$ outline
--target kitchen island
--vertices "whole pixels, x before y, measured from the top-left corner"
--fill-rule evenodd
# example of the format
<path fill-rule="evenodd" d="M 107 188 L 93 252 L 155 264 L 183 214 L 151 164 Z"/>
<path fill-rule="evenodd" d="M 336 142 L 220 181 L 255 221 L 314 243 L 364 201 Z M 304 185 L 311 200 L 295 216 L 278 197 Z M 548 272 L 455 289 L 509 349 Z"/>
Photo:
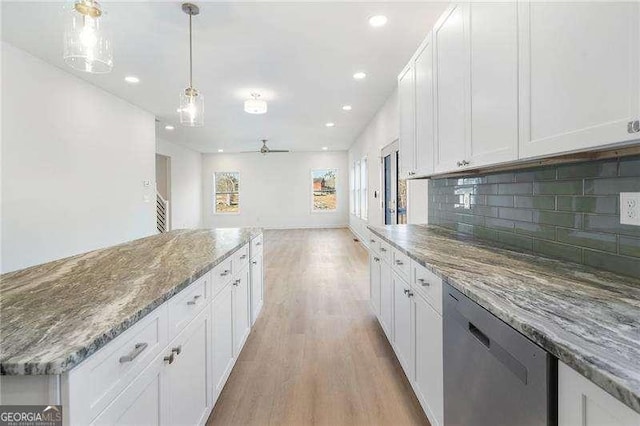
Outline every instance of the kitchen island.
<path fill-rule="evenodd" d="M 182 399 L 177 393 L 175 401 L 192 399 L 184 408 L 177 401 L 173 411 L 164 413 L 169 419 L 187 409 L 197 414 L 194 420 L 200 422 L 206 419 L 262 306 L 263 295 L 262 262 L 262 230 L 257 228 L 177 230 L 5 274 L 0 277 L 0 373 L 0 395 L 3 403 L 24 404 L 62 404 L 65 409 L 65 423 L 79 424 L 124 421 L 127 415 L 152 414 L 153 407 L 130 406 L 131 395 L 119 402 L 119 396 L 128 392 L 134 394 L 137 377 L 153 377 L 157 378 L 158 400 L 172 388 L 180 388 L 179 375 L 165 374 L 155 365 L 176 367 L 194 365 L 201 370 L 203 383 L 198 396 L 188 391 Z M 202 407 L 189 406 L 194 400 L 201 402 Z"/>

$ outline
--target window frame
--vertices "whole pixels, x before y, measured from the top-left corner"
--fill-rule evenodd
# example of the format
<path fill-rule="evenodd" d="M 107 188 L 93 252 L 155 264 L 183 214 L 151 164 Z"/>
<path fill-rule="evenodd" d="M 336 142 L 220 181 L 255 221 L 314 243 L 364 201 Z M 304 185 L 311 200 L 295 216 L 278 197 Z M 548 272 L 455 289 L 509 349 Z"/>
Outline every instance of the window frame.
<path fill-rule="evenodd" d="M 366 155 L 360 161 L 359 180 L 360 178 L 360 215 L 359 217 L 363 220 L 368 220 L 368 160 Z"/>
<path fill-rule="evenodd" d="M 241 173 L 237 171 L 214 171 L 212 176 L 213 190 L 213 215 L 237 215 L 241 214 L 241 202 L 240 204 L 241 196 Z M 216 186 L 216 174 L 237 174 L 238 184 L 238 192 L 230 192 L 230 194 L 238 193 L 238 212 L 222 212 L 217 210 L 217 196 L 218 194 Z M 227 194 L 225 193 L 219 193 L 222 194 Z"/>
<path fill-rule="evenodd" d="M 311 213 L 318 213 L 322 214 L 327 213 L 334 213 L 338 212 L 339 206 L 338 187 L 338 183 L 340 178 L 339 173 L 339 169 L 332 167 L 327 167 L 325 168 L 315 168 L 310 170 L 310 205 Z M 314 172 L 323 171 L 327 171 L 330 170 L 334 172 L 336 183 L 335 191 L 336 201 L 336 205 L 334 209 L 315 209 L 314 198 L 314 189 L 313 185 L 314 181 Z"/>

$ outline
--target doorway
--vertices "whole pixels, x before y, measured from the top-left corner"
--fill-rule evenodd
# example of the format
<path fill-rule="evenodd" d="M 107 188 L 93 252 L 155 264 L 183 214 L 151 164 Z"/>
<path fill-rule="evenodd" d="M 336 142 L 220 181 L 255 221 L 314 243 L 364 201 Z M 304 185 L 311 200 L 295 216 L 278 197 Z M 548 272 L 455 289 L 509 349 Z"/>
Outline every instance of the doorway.
<path fill-rule="evenodd" d="M 400 179 L 398 166 L 399 162 L 399 144 L 397 140 L 382 149 L 381 154 L 382 167 L 383 199 L 384 221 L 385 225 L 400 224 L 407 224 L 407 183 L 405 179 Z"/>
<path fill-rule="evenodd" d="M 159 233 L 166 232 L 171 229 L 170 200 L 171 198 L 171 158 L 160 154 L 156 154 L 156 213 L 157 229 Z"/>

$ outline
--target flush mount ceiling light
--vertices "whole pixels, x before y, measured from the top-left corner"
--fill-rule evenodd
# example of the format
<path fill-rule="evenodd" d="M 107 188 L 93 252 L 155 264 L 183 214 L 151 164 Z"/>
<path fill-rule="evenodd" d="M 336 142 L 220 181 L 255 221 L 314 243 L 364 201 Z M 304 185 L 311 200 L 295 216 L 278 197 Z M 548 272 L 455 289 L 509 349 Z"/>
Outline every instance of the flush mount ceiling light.
<path fill-rule="evenodd" d="M 126 76 L 125 79 L 126 82 L 132 84 L 136 84 L 140 82 L 140 80 L 138 77 L 134 76 Z"/>
<path fill-rule="evenodd" d="M 252 99 L 249 99 L 244 102 L 244 111 L 251 114 L 263 114 L 267 112 L 267 102 L 263 100 L 259 99 L 260 94 L 256 93 L 251 93 Z"/>
<path fill-rule="evenodd" d="M 166 124 L 165 129 L 170 131 L 175 129 L 176 128 L 172 125 L 167 125 Z"/>
<path fill-rule="evenodd" d="M 359 71 L 361 72 L 356 72 L 353 76 L 353 78 L 357 80 L 361 80 L 365 78 L 366 78 L 366 74 L 367 73 Z"/>
<path fill-rule="evenodd" d="M 192 127 L 198 127 L 203 125 L 204 111 L 204 97 L 198 90 L 193 87 L 193 68 L 192 17 L 199 14 L 199 7 L 190 3 L 183 3 L 181 7 L 184 13 L 189 16 L 189 85 L 180 96 L 180 107 L 178 111 L 180 114 L 180 122 L 183 126 Z"/>
<path fill-rule="evenodd" d="M 222 149 L 218 149 L 217 151 L 218 153 L 222 153 L 225 151 Z"/>
<path fill-rule="evenodd" d="M 352 110 L 352 106 L 350 105 L 344 105 L 343 107 L 342 105 L 342 110 L 346 111 L 350 111 Z"/>
<path fill-rule="evenodd" d="M 376 15 L 369 18 L 369 24 L 373 27 L 380 27 L 384 26 L 387 22 L 388 20 L 386 16 L 382 15 Z"/>
<path fill-rule="evenodd" d="M 328 151 L 328 147 L 322 147 L 322 150 L 326 151 L 327 149 Z"/>
<path fill-rule="evenodd" d="M 64 36 L 63 58 L 66 64 L 77 70 L 90 73 L 109 73 L 113 67 L 112 45 L 103 27 L 103 11 L 99 3 L 94 0 L 78 0 L 70 7 L 66 21 Z"/>
<path fill-rule="evenodd" d="M 335 125 L 336 124 L 332 122 L 328 122 L 324 125 L 327 127 L 334 127 Z"/>

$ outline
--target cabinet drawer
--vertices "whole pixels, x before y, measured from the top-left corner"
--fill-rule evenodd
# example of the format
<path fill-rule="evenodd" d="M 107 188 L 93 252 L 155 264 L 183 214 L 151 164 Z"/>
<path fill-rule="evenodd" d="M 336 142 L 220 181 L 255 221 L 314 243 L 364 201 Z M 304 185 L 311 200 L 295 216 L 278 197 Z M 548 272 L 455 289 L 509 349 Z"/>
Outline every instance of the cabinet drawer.
<path fill-rule="evenodd" d="M 405 254 L 394 248 L 392 251 L 392 264 L 395 271 L 403 278 L 408 282 L 410 277 L 411 261 L 409 257 Z"/>
<path fill-rule="evenodd" d="M 387 243 L 384 241 L 380 239 L 379 242 L 379 251 L 380 257 L 384 260 L 388 262 L 391 262 L 391 246 Z"/>
<path fill-rule="evenodd" d="M 260 234 L 252 239 L 251 242 L 251 252 L 250 254 L 252 258 L 259 252 L 262 250 L 263 244 L 263 234 Z"/>
<path fill-rule="evenodd" d="M 248 265 L 249 261 L 249 253 L 250 245 L 246 244 L 233 254 L 232 259 L 232 270 L 233 274 L 234 274 L 241 270 Z"/>
<path fill-rule="evenodd" d="M 379 253 L 380 251 L 380 238 L 376 235 L 375 234 L 370 232 L 369 235 L 369 239 L 367 243 L 368 246 L 370 251 L 374 253 Z"/>
<path fill-rule="evenodd" d="M 433 273 L 413 260 L 411 262 L 411 285 L 414 290 L 424 296 L 431 306 L 442 316 L 442 279 L 438 277 Z"/>
<path fill-rule="evenodd" d="M 214 296 L 227 285 L 231 281 L 232 277 L 232 260 L 233 256 L 229 257 L 215 267 L 211 272 L 212 290 L 212 296 Z"/>
<path fill-rule="evenodd" d="M 168 343 L 168 315 L 167 304 L 163 304 L 122 334 L 102 348 L 77 367 L 71 370 L 68 375 L 69 387 L 69 405 L 71 409 L 69 416 L 70 424 L 88 424 L 101 412 L 143 371 Z"/>
<path fill-rule="evenodd" d="M 207 304 L 210 299 L 210 273 L 207 273 L 169 300 L 168 307 L 169 339 L 175 337 Z"/>

